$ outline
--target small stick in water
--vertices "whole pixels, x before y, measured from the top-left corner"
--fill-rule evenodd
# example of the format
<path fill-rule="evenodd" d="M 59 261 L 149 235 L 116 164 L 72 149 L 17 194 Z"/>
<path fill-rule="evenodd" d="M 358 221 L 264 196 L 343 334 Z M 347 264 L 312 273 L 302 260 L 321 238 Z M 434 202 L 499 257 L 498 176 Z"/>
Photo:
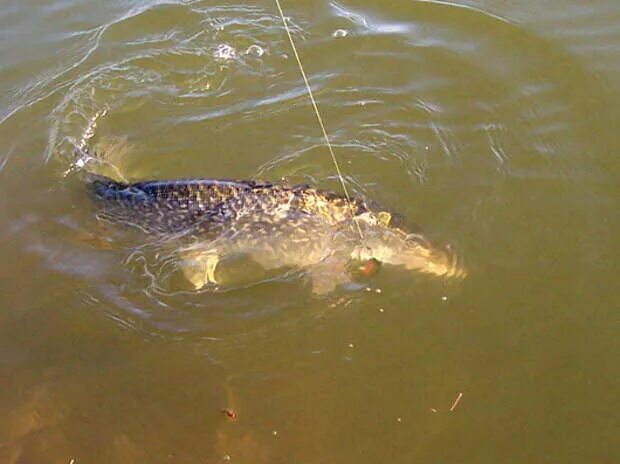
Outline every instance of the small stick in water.
<path fill-rule="evenodd" d="M 452 405 L 449 410 L 451 413 L 456 408 L 460 401 L 464 393 L 460 392 L 452 404 Z"/>
<path fill-rule="evenodd" d="M 221 412 L 227 416 L 231 421 L 236 421 L 237 419 L 237 414 L 231 409 L 221 409 L 220 412 Z"/>

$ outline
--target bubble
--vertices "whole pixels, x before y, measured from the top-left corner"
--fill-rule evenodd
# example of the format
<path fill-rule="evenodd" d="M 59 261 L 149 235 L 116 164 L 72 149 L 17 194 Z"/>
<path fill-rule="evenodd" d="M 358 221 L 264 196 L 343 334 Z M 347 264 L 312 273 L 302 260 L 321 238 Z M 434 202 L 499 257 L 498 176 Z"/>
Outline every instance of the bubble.
<path fill-rule="evenodd" d="M 348 35 L 348 31 L 344 29 L 337 29 L 337 30 L 333 32 L 332 36 L 336 38 L 342 38 L 347 36 Z"/>
<path fill-rule="evenodd" d="M 265 50 L 261 47 L 258 45 L 254 44 L 252 45 L 251 45 L 246 49 L 245 54 L 252 55 L 259 57 L 263 56 L 265 52 Z"/>
<path fill-rule="evenodd" d="M 233 59 L 237 57 L 237 53 L 234 48 L 227 44 L 219 44 L 214 53 L 214 57 L 218 59 L 227 60 Z"/>

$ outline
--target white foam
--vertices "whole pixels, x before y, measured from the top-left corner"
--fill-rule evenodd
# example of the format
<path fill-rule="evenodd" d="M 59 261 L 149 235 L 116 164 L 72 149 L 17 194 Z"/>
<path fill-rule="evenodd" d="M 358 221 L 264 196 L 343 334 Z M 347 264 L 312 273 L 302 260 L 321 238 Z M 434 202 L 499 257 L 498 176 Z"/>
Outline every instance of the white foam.
<path fill-rule="evenodd" d="M 227 44 L 219 44 L 213 54 L 215 58 L 227 61 L 233 59 L 237 58 L 237 51 L 231 46 Z"/>

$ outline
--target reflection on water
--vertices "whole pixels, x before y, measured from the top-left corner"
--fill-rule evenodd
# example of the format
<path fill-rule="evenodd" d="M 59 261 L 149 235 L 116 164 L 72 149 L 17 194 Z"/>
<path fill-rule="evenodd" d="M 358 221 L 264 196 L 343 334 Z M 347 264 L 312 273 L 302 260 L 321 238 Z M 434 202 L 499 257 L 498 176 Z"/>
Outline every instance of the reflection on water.
<path fill-rule="evenodd" d="M 4 462 L 198 462 L 223 460 L 264 462 L 503 461 L 611 462 L 617 427 L 609 412 L 617 409 L 616 277 L 618 270 L 617 122 L 620 8 L 611 0 L 495 3 L 483 0 L 405 2 L 394 4 L 361 0 L 283 4 L 348 185 L 356 195 L 376 202 L 420 225 L 436 243 L 450 243 L 465 258 L 470 276 L 462 282 L 445 281 L 383 267 L 375 276 L 321 298 L 313 297 L 298 270 L 272 276 L 245 259 L 231 259 L 222 270 L 240 283 L 214 292 L 185 289 L 174 246 L 99 219 L 86 191 L 76 147 L 102 147 L 127 180 L 196 177 L 282 181 L 340 190 L 274 4 L 191 1 L 94 2 L 41 0 L 36 8 L 19 3 L 1 6 L 0 137 L 2 284 L 0 322 L 0 460 Z M 239 419 L 231 422 L 220 410 L 233 408 Z M 457 409 L 449 411 L 458 392 L 464 393 Z"/>

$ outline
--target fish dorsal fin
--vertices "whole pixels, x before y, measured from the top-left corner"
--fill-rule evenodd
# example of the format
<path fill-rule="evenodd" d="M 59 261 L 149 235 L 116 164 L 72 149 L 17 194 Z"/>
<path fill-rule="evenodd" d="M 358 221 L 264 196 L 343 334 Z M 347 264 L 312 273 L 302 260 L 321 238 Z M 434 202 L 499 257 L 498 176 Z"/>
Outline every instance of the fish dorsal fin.
<path fill-rule="evenodd" d="M 392 218 L 392 214 L 386 211 L 381 211 L 377 213 L 377 220 L 378 224 L 384 227 L 390 226 L 389 225 Z"/>

